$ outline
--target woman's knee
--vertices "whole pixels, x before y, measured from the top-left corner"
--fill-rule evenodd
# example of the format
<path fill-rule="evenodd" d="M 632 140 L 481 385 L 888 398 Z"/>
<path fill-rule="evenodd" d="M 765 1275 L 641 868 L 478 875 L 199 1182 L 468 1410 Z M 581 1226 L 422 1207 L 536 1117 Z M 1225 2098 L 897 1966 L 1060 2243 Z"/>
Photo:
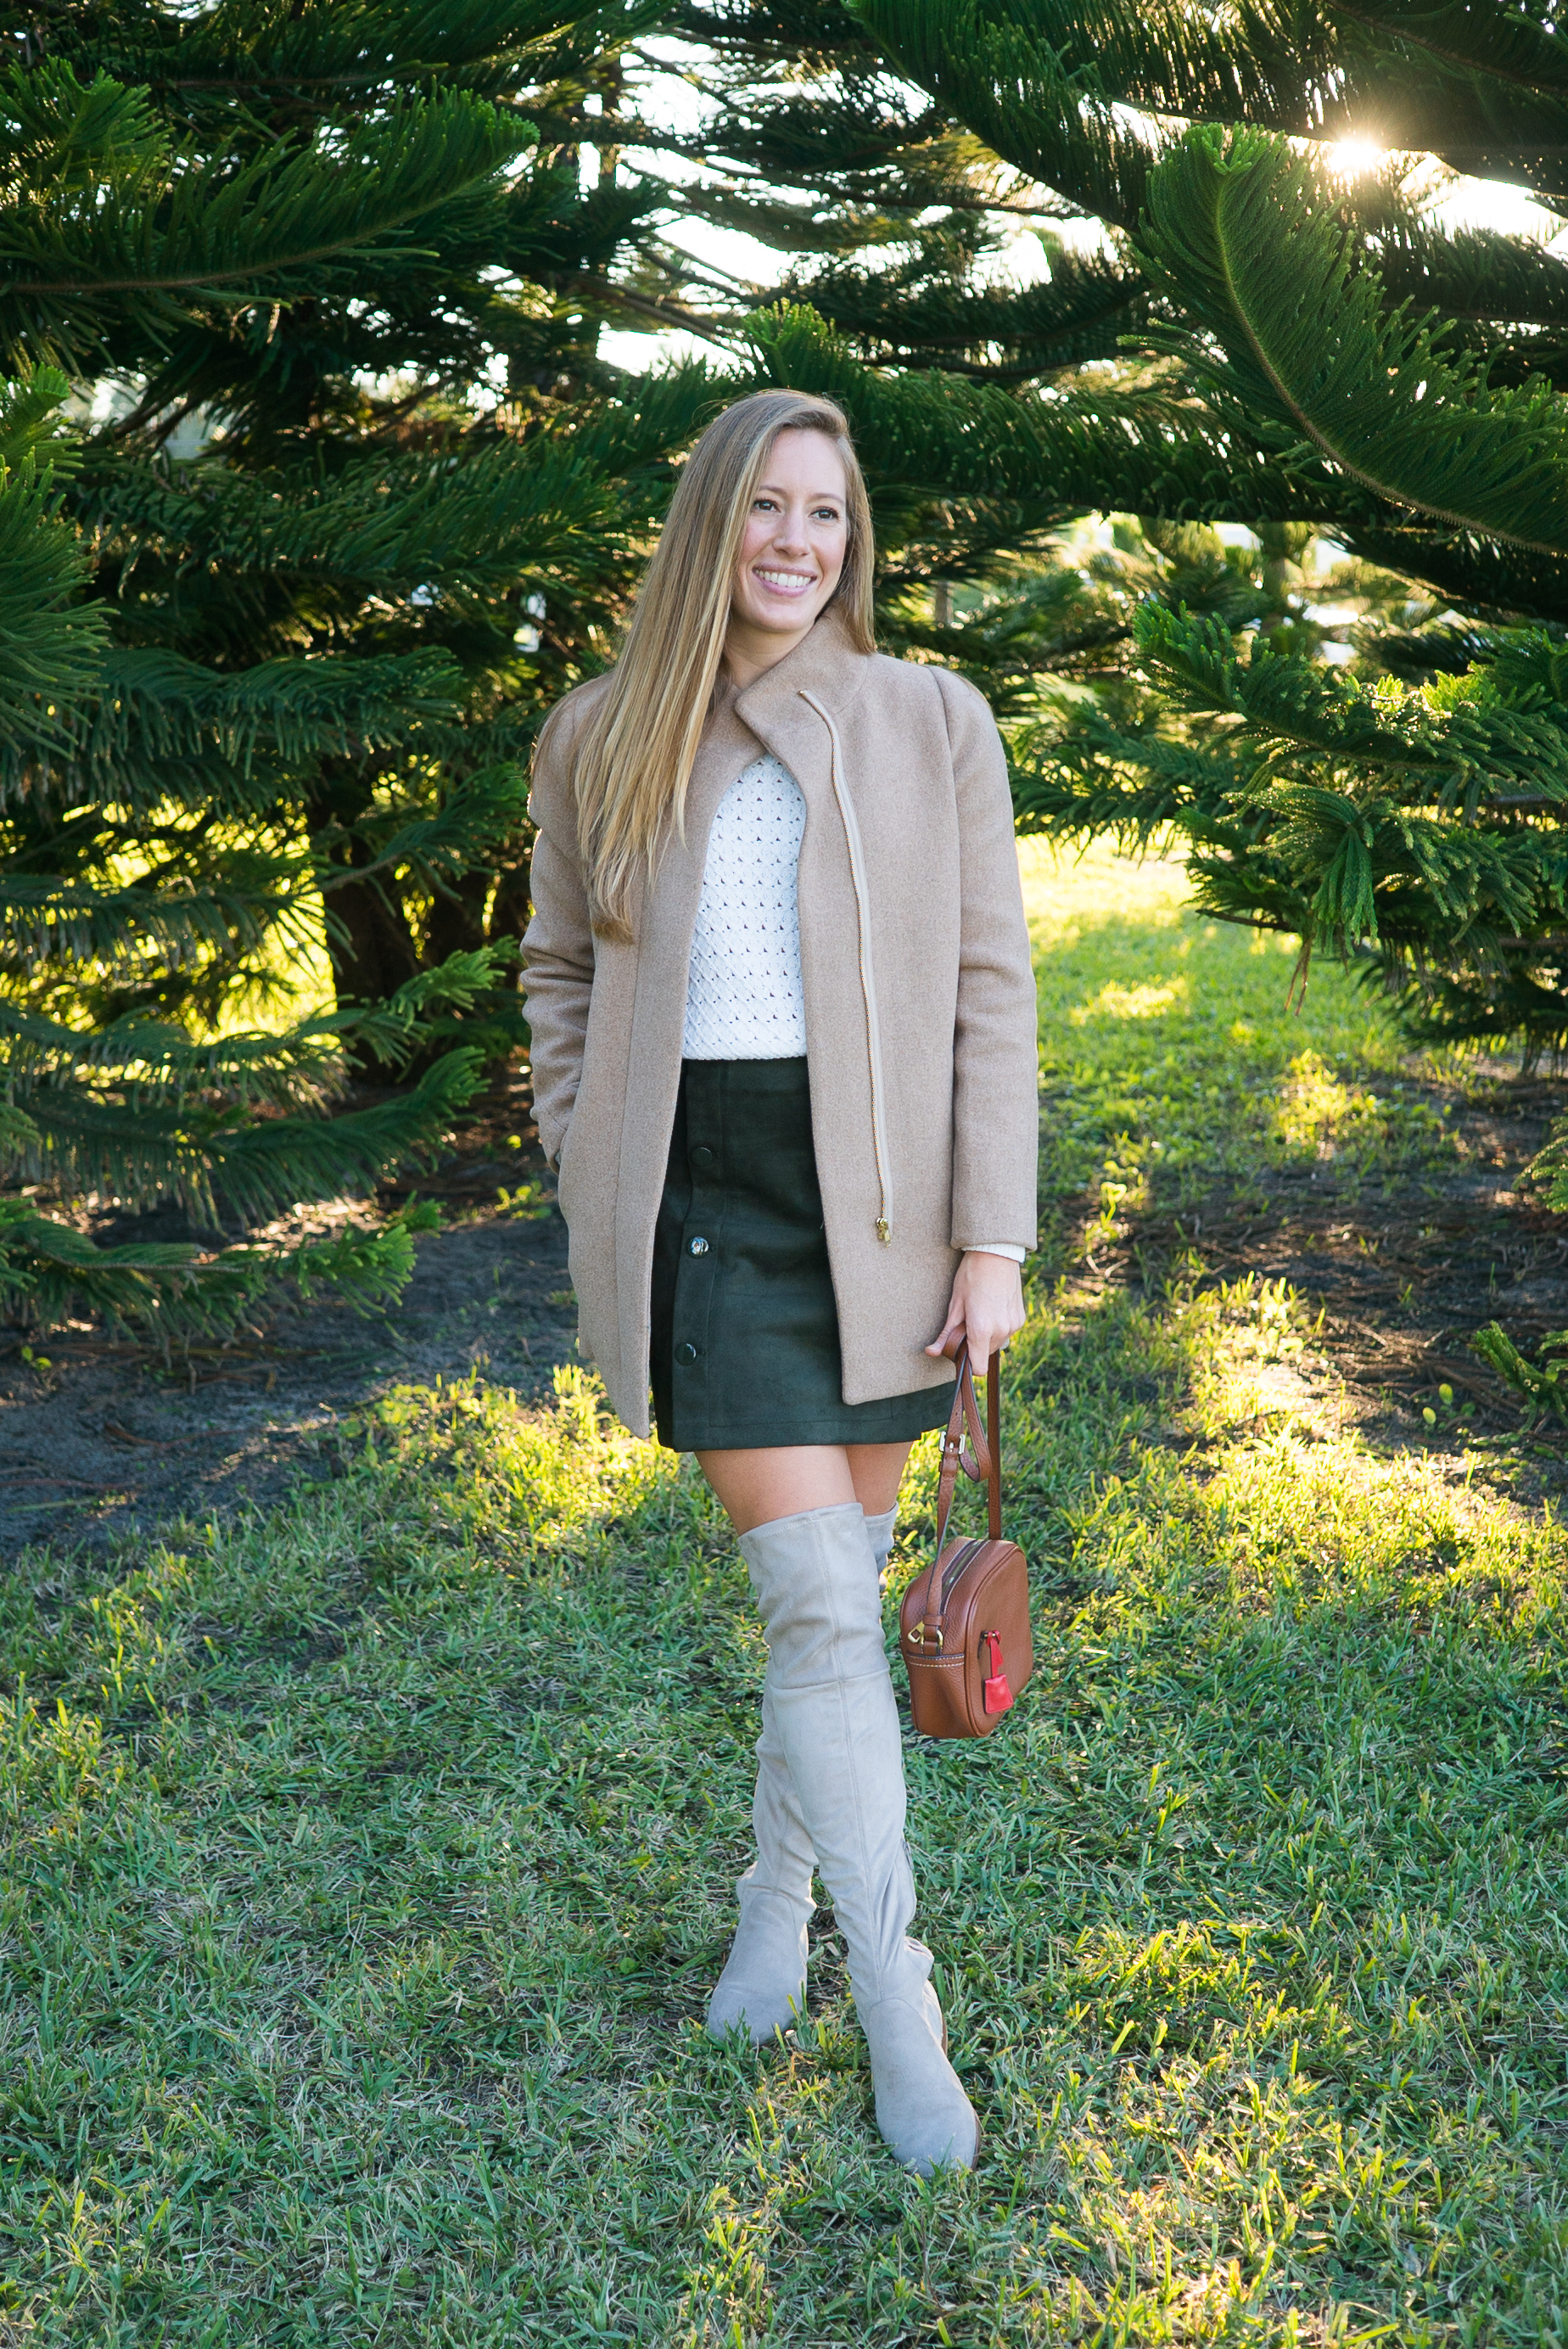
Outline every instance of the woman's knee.
<path fill-rule="evenodd" d="M 810 1445 L 698 1452 L 697 1462 L 739 1535 L 778 1519 L 851 1502 L 858 1498 L 845 1446 Z"/>

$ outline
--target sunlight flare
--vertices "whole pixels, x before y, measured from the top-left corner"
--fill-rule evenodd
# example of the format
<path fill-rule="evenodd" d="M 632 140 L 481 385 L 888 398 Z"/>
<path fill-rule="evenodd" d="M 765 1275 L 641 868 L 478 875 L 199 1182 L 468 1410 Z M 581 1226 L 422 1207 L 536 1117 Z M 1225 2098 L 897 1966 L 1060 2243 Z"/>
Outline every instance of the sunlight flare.
<path fill-rule="evenodd" d="M 1358 178 L 1375 170 L 1383 160 L 1387 150 L 1370 140 L 1357 138 L 1327 142 L 1324 151 L 1330 169 L 1337 175 L 1346 179 Z"/>

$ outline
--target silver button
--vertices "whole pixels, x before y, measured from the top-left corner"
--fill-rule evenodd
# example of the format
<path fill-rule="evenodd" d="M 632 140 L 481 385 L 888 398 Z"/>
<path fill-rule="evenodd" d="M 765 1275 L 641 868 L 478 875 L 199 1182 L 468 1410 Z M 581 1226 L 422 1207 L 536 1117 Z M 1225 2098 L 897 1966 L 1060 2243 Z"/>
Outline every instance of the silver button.
<path fill-rule="evenodd" d="M 695 1257 L 700 1257 L 708 1253 L 709 1244 L 706 1237 L 697 1237 L 691 1239 L 688 1245 L 690 1254 Z"/>

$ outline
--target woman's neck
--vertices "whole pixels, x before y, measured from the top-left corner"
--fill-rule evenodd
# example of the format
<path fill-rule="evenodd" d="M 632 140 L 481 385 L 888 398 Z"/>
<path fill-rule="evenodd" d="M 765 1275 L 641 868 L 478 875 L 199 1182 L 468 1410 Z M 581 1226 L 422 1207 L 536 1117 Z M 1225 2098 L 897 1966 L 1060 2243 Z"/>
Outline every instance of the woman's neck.
<path fill-rule="evenodd" d="M 806 640 L 815 621 L 798 631 L 789 633 L 755 628 L 732 615 L 726 634 L 722 662 L 738 692 L 744 691 Z"/>

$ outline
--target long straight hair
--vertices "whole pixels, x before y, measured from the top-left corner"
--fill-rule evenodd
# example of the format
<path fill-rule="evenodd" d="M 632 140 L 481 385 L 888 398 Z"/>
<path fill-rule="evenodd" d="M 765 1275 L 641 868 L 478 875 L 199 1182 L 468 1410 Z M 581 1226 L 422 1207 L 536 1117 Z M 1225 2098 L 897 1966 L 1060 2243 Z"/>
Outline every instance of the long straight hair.
<path fill-rule="evenodd" d="M 856 651 L 873 650 L 872 582 L 874 554 L 870 502 L 842 412 L 828 399 L 781 388 L 758 392 L 727 409 L 705 429 L 688 456 L 633 612 L 619 661 L 581 737 L 575 765 L 578 835 L 590 915 L 596 933 L 609 941 L 630 942 L 632 909 L 640 878 L 652 872 L 667 840 L 682 833 L 686 790 L 719 669 L 730 607 L 732 581 L 751 504 L 778 435 L 786 430 L 815 430 L 835 441 L 846 476 L 846 547 L 843 569 L 829 605 L 839 612 Z"/>

